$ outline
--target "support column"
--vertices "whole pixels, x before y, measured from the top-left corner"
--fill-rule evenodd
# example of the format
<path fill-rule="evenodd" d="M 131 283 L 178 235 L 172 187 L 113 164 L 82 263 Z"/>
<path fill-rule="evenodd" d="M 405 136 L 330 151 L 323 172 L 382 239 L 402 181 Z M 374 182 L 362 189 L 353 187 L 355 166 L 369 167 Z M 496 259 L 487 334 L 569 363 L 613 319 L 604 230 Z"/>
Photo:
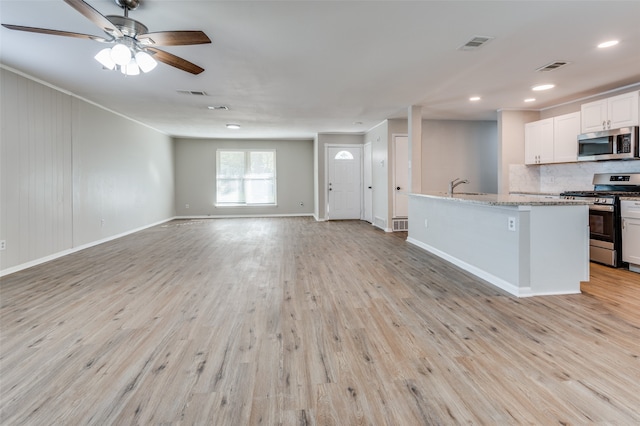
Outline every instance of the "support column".
<path fill-rule="evenodd" d="M 414 105 L 409 107 L 408 112 L 408 128 L 409 174 L 409 182 L 410 192 L 415 193 L 421 193 L 422 173 L 422 123 L 421 106 L 416 106 Z"/>

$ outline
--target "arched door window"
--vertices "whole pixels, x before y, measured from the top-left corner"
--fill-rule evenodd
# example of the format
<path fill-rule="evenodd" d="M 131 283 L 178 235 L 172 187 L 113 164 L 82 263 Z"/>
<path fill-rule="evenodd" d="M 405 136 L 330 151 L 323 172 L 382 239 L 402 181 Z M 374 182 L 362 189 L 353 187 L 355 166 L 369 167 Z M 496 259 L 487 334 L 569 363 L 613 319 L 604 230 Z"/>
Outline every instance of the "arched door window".
<path fill-rule="evenodd" d="M 335 156 L 334 159 L 339 160 L 353 160 L 354 158 L 352 154 L 348 151 L 342 150 L 343 151 L 339 151 Z"/>

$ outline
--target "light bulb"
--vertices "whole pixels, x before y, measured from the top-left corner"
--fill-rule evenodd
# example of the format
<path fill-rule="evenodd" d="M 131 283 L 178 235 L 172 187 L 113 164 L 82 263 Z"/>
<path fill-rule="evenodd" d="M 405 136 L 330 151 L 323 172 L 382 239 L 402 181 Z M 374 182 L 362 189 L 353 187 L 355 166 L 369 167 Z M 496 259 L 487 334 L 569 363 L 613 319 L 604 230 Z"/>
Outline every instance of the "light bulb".
<path fill-rule="evenodd" d="M 126 75 L 130 75 L 131 76 L 140 74 L 140 69 L 137 64 L 135 60 L 135 59 L 132 58 L 128 64 L 121 66 L 121 72 Z"/>
<path fill-rule="evenodd" d="M 111 48 L 110 54 L 111 58 L 115 64 L 122 66 L 126 65 L 130 62 L 132 57 L 130 49 L 126 45 L 118 43 Z"/>
<path fill-rule="evenodd" d="M 97 53 L 94 58 L 99 62 L 101 63 L 103 67 L 107 69 L 112 70 L 114 69 L 116 65 L 114 61 L 111 59 L 110 48 L 106 48 Z"/>
<path fill-rule="evenodd" d="M 136 52 L 135 59 L 141 70 L 146 73 L 154 69 L 157 65 L 157 63 L 153 57 L 149 54 L 143 51 Z"/>

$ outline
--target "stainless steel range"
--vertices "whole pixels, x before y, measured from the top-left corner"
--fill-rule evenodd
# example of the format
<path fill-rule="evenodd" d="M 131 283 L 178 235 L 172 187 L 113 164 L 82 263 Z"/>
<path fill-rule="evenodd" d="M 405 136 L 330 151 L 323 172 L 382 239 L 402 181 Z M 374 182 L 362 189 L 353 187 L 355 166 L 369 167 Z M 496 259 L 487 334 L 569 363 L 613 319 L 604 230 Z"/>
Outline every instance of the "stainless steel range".
<path fill-rule="evenodd" d="M 622 174 L 595 174 L 593 179 L 594 191 L 568 191 L 561 194 L 562 198 L 567 199 L 586 198 L 593 202 L 589 209 L 590 243 L 590 260 L 596 262 L 616 267 L 622 266 L 622 246 L 620 204 L 620 196 L 640 196 L 640 173 L 626 173 Z"/>

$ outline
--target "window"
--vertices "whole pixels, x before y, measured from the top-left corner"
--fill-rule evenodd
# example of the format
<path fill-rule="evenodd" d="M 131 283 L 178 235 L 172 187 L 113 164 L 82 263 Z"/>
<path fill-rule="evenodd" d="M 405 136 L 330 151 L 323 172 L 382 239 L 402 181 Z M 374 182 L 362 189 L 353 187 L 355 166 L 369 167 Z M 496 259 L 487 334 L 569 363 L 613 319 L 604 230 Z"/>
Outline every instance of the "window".
<path fill-rule="evenodd" d="M 276 150 L 221 150 L 216 151 L 216 167 L 217 171 L 216 182 L 216 205 L 222 206 L 227 205 L 231 206 L 246 205 L 276 205 Z"/>

